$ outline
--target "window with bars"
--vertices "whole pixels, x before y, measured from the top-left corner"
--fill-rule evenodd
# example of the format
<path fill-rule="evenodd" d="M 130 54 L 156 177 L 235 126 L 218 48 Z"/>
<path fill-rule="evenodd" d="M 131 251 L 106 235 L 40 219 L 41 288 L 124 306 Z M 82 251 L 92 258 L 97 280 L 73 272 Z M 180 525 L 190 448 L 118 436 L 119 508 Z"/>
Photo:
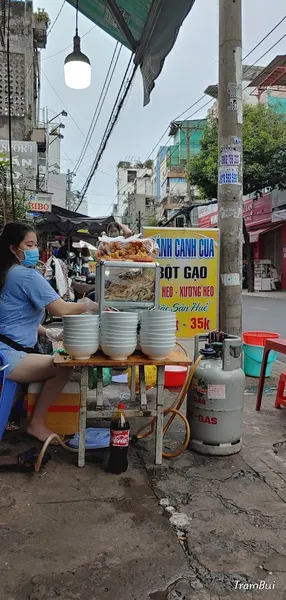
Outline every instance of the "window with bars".
<path fill-rule="evenodd" d="M 25 117 L 25 62 L 24 55 L 19 53 L 10 53 L 10 77 L 11 99 L 11 117 Z M 8 116 L 9 112 L 8 99 L 8 78 L 6 54 L 2 50 L 0 53 L 0 116 Z"/>

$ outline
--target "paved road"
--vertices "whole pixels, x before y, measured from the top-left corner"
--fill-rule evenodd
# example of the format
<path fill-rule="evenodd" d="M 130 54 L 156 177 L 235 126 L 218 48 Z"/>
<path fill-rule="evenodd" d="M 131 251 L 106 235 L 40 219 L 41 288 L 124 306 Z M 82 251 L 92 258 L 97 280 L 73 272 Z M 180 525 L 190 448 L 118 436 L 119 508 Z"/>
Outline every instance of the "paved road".
<path fill-rule="evenodd" d="M 254 330 L 262 330 L 276 332 L 280 333 L 281 337 L 286 338 L 286 300 L 283 299 L 279 299 L 243 296 L 243 331 Z M 280 355 L 280 359 L 286 362 L 286 355 L 284 356 Z"/>

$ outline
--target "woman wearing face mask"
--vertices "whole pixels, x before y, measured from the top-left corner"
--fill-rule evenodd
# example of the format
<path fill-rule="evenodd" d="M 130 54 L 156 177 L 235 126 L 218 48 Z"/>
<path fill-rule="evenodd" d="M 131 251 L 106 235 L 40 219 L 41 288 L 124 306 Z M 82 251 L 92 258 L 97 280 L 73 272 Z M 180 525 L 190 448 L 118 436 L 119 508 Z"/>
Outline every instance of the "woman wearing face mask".
<path fill-rule="evenodd" d="M 26 431 L 41 441 L 45 441 L 51 433 L 45 425 L 45 416 L 49 407 L 57 398 L 70 377 L 70 369 L 55 367 L 51 356 L 36 354 L 34 350 L 38 335 L 49 335 L 49 331 L 40 325 L 43 311 L 46 307 L 53 316 L 77 315 L 87 312 L 97 312 L 97 304 L 86 298 L 82 303 L 68 303 L 62 300 L 38 271 L 33 268 L 39 260 L 36 231 L 28 224 L 17 222 L 5 226 L 0 237 L 0 350 L 4 353 L 9 365 L 7 371 L 8 379 L 20 384 L 27 384 L 40 381 L 45 382 Z"/>

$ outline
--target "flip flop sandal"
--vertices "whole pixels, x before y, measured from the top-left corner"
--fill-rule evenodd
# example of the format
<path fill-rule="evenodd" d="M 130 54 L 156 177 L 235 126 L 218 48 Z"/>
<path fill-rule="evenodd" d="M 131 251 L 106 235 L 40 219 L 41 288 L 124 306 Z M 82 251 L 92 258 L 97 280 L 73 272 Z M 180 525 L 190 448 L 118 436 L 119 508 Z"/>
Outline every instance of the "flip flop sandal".
<path fill-rule="evenodd" d="M 14 422 L 8 422 L 6 427 L 5 430 L 11 432 L 19 431 L 20 427 Z"/>

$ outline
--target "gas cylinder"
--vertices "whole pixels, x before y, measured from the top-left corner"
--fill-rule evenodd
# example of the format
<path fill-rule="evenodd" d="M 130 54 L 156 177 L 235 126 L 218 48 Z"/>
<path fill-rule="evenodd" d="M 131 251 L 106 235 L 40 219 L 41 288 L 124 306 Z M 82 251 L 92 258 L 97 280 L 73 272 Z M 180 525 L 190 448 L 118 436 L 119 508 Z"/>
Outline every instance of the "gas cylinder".
<path fill-rule="evenodd" d="M 240 337 L 214 332 L 210 334 L 201 334 L 195 337 L 195 359 L 201 354 L 203 358 L 198 365 L 187 394 L 187 417 L 190 427 L 191 434 L 189 448 L 201 454 L 216 455 L 231 455 L 240 451 L 242 444 L 245 375 L 241 367 L 242 357 L 242 341 Z M 206 342 L 204 349 L 200 350 L 201 342 Z"/>

